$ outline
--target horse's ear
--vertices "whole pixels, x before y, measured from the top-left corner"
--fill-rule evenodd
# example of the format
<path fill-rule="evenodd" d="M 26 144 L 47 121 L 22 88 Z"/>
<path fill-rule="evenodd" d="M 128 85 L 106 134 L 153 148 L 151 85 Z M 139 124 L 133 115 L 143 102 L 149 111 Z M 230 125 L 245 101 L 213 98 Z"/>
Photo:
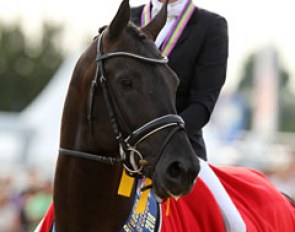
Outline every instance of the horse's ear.
<path fill-rule="evenodd" d="M 159 13 L 145 26 L 141 29 L 144 32 L 149 35 L 150 35 L 155 41 L 159 33 L 165 24 L 167 19 L 167 10 L 168 0 L 166 0 L 162 6 L 162 7 Z"/>
<path fill-rule="evenodd" d="M 108 35 L 109 33 L 109 39 L 112 40 L 116 39 L 120 34 L 127 24 L 128 24 L 130 16 L 130 9 L 129 0 L 123 0 L 119 8 L 117 13 L 109 26 L 109 30 Z"/>

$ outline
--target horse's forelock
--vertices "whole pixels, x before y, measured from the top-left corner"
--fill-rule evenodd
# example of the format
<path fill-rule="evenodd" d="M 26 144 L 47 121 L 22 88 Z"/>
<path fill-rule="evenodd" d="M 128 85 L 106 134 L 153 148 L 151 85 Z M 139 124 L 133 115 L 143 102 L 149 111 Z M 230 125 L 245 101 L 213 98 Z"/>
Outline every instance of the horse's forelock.
<path fill-rule="evenodd" d="M 153 48 L 153 41 L 151 37 L 130 21 L 127 26 L 124 28 L 119 37 L 112 41 L 109 37 L 109 27 L 105 28 L 103 33 L 103 53 L 106 53 L 116 51 L 122 51 L 129 52 L 141 55 L 145 55 L 151 57 L 160 57 L 160 53 L 155 46 Z"/>
<path fill-rule="evenodd" d="M 128 26 L 127 28 L 126 26 L 126 31 L 133 35 L 138 39 L 143 40 L 141 39 L 146 39 L 148 37 L 147 34 L 146 34 L 138 27 L 131 22 L 130 22 Z"/>

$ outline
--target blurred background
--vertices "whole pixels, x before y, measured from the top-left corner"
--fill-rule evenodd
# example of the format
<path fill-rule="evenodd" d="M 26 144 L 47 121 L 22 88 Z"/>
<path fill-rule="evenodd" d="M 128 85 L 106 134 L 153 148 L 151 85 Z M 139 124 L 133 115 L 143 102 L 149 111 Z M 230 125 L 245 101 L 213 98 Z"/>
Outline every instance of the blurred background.
<path fill-rule="evenodd" d="M 109 23 L 117 10 L 121 0 L 104 1 L 32 0 L 0 0 L 0 232 L 31 231 L 43 215 L 52 197 L 52 184 L 59 143 L 59 130 L 63 104 L 68 85 L 76 60 L 87 45 L 97 33 L 98 28 Z M 228 21 L 230 42 L 227 80 L 210 122 L 205 129 L 209 160 L 214 164 L 247 166 L 258 169 L 265 173 L 280 190 L 295 197 L 295 32 L 290 23 L 295 21 L 294 9 L 292 0 L 268 1 L 194 0 L 196 5 L 223 15 Z M 145 0 L 130 0 L 131 5 L 136 6 L 146 2 Z"/>

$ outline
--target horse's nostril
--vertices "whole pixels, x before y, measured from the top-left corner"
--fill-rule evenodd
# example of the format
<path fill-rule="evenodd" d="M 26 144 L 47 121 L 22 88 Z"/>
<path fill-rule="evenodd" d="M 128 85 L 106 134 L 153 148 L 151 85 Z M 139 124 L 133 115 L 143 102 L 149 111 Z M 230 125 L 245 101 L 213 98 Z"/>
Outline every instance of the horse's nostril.
<path fill-rule="evenodd" d="M 168 174 L 171 178 L 175 178 L 179 177 L 182 173 L 183 172 L 183 168 L 181 164 L 179 163 L 181 162 L 174 162 L 171 164 L 170 165 L 168 169 Z"/>

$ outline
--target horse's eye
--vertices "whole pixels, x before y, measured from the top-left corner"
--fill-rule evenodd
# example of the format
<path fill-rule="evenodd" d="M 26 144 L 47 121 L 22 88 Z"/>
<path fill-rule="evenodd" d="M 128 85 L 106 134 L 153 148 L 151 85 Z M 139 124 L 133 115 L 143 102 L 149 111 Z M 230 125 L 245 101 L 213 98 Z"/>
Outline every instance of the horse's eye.
<path fill-rule="evenodd" d="M 122 80 L 121 81 L 121 85 L 124 89 L 129 90 L 131 90 L 133 87 L 133 83 L 131 79 L 124 79 Z"/>

